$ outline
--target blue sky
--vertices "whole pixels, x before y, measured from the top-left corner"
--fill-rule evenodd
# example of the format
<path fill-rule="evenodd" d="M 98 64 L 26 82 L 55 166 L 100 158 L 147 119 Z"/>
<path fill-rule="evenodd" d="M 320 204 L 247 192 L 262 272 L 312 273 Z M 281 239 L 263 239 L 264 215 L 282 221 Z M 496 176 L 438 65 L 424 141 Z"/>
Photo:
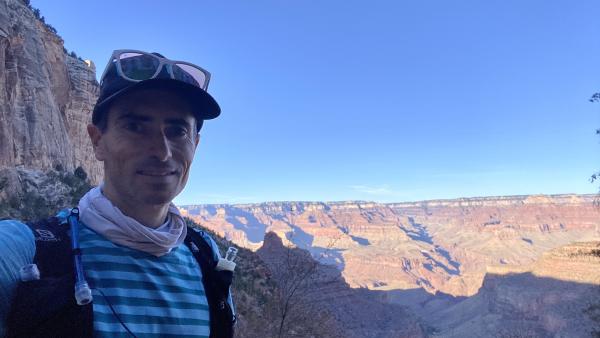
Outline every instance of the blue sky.
<path fill-rule="evenodd" d="M 599 167 L 600 139 L 594 132 L 600 125 L 600 103 L 592 104 L 587 99 L 600 88 L 600 1 L 321 1 L 82 1 L 32 0 L 63 38 L 67 49 L 95 62 L 100 75 L 113 49 L 128 48 L 159 52 L 167 57 L 197 63 L 213 74 L 209 90 L 222 106 L 222 117 L 206 123 L 186 190 L 174 201 L 179 204 L 206 203 L 240 203 L 287 200 L 319 201 L 364 200 L 385 202 L 480 196 L 550 193 L 596 193 L 599 187 L 588 180 Z"/>

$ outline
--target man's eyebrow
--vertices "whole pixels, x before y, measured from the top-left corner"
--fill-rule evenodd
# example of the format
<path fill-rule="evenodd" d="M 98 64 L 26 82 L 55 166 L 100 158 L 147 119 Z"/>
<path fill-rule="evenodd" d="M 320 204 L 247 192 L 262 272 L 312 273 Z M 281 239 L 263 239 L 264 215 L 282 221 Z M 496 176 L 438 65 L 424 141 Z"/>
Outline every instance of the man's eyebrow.
<path fill-rule="evenodd" d="M 131 113 L 126 113 L 118 117 L 117 116 L 117 121 L 125 120 L 130 121 L 149 122 L 155 119 L 151 118 L 153 117 L 141 115 L 130 112 Z M 165 118 L 165 123 L 169 124 L 182 126 L 188 128 L 192 128 L 192 124 L 183 118 Z"/>
<path fill-rule="evenodd" d="M 190 128 L 193 126 L 185 119 L 181 118 L 169 118 L 164 121 L 169 124 L 173 124 L 183 126 Z"/>

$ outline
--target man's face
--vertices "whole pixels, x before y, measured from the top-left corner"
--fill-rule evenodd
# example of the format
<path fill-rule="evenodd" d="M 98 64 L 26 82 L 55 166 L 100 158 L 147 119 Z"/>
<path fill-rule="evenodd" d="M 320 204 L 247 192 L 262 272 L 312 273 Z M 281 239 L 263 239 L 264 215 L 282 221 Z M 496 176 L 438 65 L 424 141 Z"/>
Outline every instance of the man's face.
<path fill-rule="evenodd" d="M 88 129 L 97 159 L 104 162 L 104 192 L 115 204 L 133 207 L 141 207 L 145 205 L 162 205 L 170 203 L 182 190 L 186 184 L 190 168 L 199 138 L 196 132 L 196 121 L 187 102 L 172 92 L 146 89 L 126 95 L 113 103 L 108 113 L 107 129 L 102 133 L 96 126 L 90 125 Z"/>

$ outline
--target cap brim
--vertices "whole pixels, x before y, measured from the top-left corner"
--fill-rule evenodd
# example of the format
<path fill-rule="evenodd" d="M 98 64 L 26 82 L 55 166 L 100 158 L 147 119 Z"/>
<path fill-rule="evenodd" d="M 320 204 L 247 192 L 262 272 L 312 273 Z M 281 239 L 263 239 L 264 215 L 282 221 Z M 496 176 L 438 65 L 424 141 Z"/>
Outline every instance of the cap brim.
<path fill-rule="evenodd" d="M 134 91 L 142 89 L 157 89 L 173 91 L 178 93 L 188 100 L 193 108 L 193 112 L 196 118 L 202 120 L 206 120 L 213 119 L 219 116 L 221 111 L 220 107 L 214 98 L 205 91 L 198 87 L 181 81 L 170 79 L 153 79 L 142 81 L 117 91 L 100 102 L 96 103 L 93 114 L 96 115 L 97 112 L 101 111 L 116 99 Z"/>

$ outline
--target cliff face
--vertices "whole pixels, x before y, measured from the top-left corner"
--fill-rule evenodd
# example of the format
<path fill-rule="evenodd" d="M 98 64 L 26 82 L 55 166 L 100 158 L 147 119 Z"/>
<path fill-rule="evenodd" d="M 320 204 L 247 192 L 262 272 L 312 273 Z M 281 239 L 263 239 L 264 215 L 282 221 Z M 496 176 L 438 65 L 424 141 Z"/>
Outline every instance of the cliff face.
<path fill-rule="evenodd" d="M 46 170 L 59 166 L 71 172 L 78 166 L 83 167 L 94 185 L 100 181 L 102 173 L 101 165 L 94 157 L 85 127 L 91 119 L 91 111 L 97 97 L 98 87 L 93 64 L 70 57 L 64 53 L 62 39 L 36 18 L 31 9 L 20 0 L 0 0 L 0 168 L 11 168 L 18 167 Z"/>

